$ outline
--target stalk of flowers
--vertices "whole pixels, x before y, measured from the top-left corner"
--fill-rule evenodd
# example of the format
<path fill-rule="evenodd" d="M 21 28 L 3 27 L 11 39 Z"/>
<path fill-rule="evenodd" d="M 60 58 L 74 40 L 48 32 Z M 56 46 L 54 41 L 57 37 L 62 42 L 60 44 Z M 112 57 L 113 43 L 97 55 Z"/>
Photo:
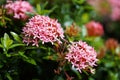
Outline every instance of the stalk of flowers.
<path fill-rule="evenodd" d="M 69 45 L 68 52 L 66 55 L 65 59 L 69 60 L 67 61 L 71 63 L 73 68 L 74 68 L 80 72 L 82 71 L 80 70 L 90 69 L 90 70 L 92 74 L 93 70 L 92 67 L 96 66 L 96 62 L 99 60 L 95 57 L 97 57 L 97 54 L 95 50 L 85 42 L 81 41 L 77 42 L 73 42 L 71 43 L 73 44 Z"/>
<path fill-rule="evenodd" d="M 30 19 L 29 18 L 29 22 L 25 24 L 27 25 L 24 27 L 23 28 L 23 42 L 27 43 L 27 45 L 30 44 L 38 46 L 39 41 L 42 41 L 42 43 L 46 43 L 51 42 L 53 44 L 55 42 L 62 43 L 60 39 L 63 39 L 64 37 L 64 32 L 60 24 L 59 22 L 58 24 L 58 21 L 54 19 L 52 19 L 47 16 L 35 15 L 37 16 L 35 16 Z"/>
<path fill-rule="evenodd" d="M 6 13 L 9 15 L 14 15 L 12 16 L 16 19 L 20 19 L 25 20 L 29 17 L 26 13 L 28 12 L 33 13 L 34 11 L 33 7 L 31 6 L 29 2 L 25 1 L 17 1 L 13 2 L 9 2 L 9 3 L 5 5 Z"/>
<path fill-rule="evenodd" d="M 85 25 L 87 30 L 88 36 L 102 36 L 104 33 L 103 27 L 99 22 L 91 21 L 89 22 Z"/>

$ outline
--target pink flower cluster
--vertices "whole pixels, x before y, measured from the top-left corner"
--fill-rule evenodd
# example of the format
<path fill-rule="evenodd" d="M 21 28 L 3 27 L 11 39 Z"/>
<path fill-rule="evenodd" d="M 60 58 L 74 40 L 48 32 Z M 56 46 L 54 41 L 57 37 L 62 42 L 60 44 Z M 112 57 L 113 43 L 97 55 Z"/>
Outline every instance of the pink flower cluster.
<path fill-rule="evenodd" d="M 104 33 L 103 27 L 100 23 L 93 21 L 88 22 L 86 25 L 85 25 L 87 29 L 88 35 L 89 36 L 102 36 Z"/>
<path fill-rule="evenodd" d="M 5 5 L 5 7 L 8 15 L 9 14 L 13 14 L 13 17 L 17 19 L 21 19 L 26 20 L 28 17 L 29 16 L 25 13 L 30 12 L 34 12 L 33 7 L 26 1 L 14 1 L 16 2 L 11 2 Z"/>
<path fill-rule="evenodd" d="M 51 42 L 53 45 L 53 42 L 57 42 L 61 43 L 60 39 L 63 39 L 64 37 L 64 33 L 62 28 L 60 24 L 61 23 L 56 22 L 58 21 L 54 19 L 52 19 L 47 16 L 35 15 L 37 16 L 32 17 L 23 29 L 23 37 L 24 35 L 23 40 L 23 42 L 27 43 L 27 45 L 31 43 L 33 45 L 39 46 L 38 45 L 39 41 L 42 41 L 42 43 L 46 42 L 44 43 Z"/>
<path fill-rule="evenodd" d="M 112 20 L 117 21 L 115 20 L 120 20 L 120 1 L 118 0 L 108 0 L 111 6 L 112 12 L 111 11 L 111 16 Z"/>
<path fill-rule="evenodd" d="M 93 49 L 95 48 L 93 48 L 84 42 L 81 41 L 77 42 L 73 42 L 72 45 L 71 44 L 68 50 L 69 50 L 68 55 L 67 53 L 65 59 L 66 59 L 70 62 L 71 62 L 73 68 L 74 68 L 80 72 L 81 72 L 82 69 L 92 68 L 92 67 L 97 65 L 95 63 L 99 60 L 95 58 L 97 57 L 97 55 L 96 51 Z"/>

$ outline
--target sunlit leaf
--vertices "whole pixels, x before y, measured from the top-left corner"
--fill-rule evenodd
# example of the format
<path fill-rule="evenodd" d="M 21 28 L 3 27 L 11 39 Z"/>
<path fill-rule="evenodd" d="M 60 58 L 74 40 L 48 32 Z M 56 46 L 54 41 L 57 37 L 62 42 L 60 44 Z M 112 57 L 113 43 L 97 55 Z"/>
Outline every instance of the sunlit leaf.
<path fill-rule="evenodd" d="M 9 73 L 6 73 L 6 78 L 7 76 L 8 80 L 13 80 Z"/>
<path fill-rule="evenodd" d="M 7 33 L 5 33 L 4 36 L 3 40 L 3 44 L 6 49 L 10 48 L 9 47 L 13 42 L 14 41 L 10 39 Z"/>
<path fill-rule="evenodd" d="M 22 59 L 25 61 L 31 64 L 36 65 L 37 65 L 35 60 L 29 57 L 28 59 Z"/>
<path fill-rule="evenodd" d="M 20 39 L 19 35 L 14 32 L 10 32 L 13 37 L 16 41 L 21 42 L 21 37 Z"/>
<path fill-rule="evenodd" d="M 20 46 L 25 46 L 25 44 L 14 44 L 10 46 L 9 49 Z"/>

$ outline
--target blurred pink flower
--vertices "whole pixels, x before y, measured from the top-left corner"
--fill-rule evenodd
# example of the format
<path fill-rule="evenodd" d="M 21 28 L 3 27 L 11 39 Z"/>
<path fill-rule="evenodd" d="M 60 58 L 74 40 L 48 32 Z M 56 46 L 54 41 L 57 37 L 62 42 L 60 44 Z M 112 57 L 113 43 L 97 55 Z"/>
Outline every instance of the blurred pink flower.
<path fill-rule="evenodd" d="M 86 25 L 85 25 L 87 29 L 88 35 L 89 36 L 102 36 L 104 33 L 103 27 L 100 23 L 93 21 L 88 22 Z"/>
<path fill-rule="evenodd" d="M 112 7 L 120 7 L 120 3 L 119 0 L 108 0 Z"/>
<path fill-rule="evenodd" d="M 120 8 L 115 7 L 115 8 L 112 9 L 111 17 L 113 21 L 115 21 L 120 20 Z"/>
<path fill-rule="evenodd" d="M 112 20 L 116 21 L 119 20 L 120 20 L 120 1 L 118 0 L 108 0 L 110 5 L 111 5 L 111 16 Z"/>
<path fill-rule="evenodd" d="M 47 42 L 45 43 L 50 42 L 53 44 L 54 42 L 58 42 L 61 43 L 60 39 L 63 39 L 64 37 L 63 33 L 64 35 L 64 33 L 62 28 L 60 24 L 60 23 L 57 22 L 57 20 L 49 18 L 48 16 L 43 16 L 37 15 L 33 17 L 32 17 L 23 29 L 23 42 L 27 43 L 27 45 L 31 43 L 33 45 L 39 46 L 38 45 L 40 39 L 42 42 L 42 43 Z"/>
<path fill-rule="evenodd" d="M 6 10 L 7 14 L 13 14 L 13 17 L 17 19 L 21 19 L 26 20 L 28 17 L 29 16 L 25 13 L 30 12 L 34 12 L 33 7 L 26 1 L 14 1 L 16 2 L 11 2 L 5 5 Z"/>
<path fill-rule="evenodd" d="M 93 7 L 97 13 L 98 14 L 101 16 L 109 16 L 111 10 L 110 6 L 108 2 L 108 0 L 87 0 L 87 3 L 93 6 Z"/>
<path fill-rule="evenodd" d="M 95 63 L 99 60 L 95 57 L 97 57 L 97 54 L 95 50 L 93 49 L 95 48 L 93 48 L 87 44 L 85 43 L 87 42 L 78 41 L 80 42 L 72 42 L 72 43 L 68 49 L 69 50 L 68 55 L 67 53 L 65 59 L 66 59 L 70 62 L 71 62 L 73 68 L 74 68 L 80 72 L 81 72 L 82 69 L 88 69 L 89 67 L 90 71 L 92 67 L 97 65 Z"/>
<path fill-rule="evenodd" d="M 114 21 L 120 20 L 120 0 L 87 0 L 88 4 L 92 5 L 93 7 L 96 11 L 98 15 L 105 16 L 107 17 L 108 16 Z"/>

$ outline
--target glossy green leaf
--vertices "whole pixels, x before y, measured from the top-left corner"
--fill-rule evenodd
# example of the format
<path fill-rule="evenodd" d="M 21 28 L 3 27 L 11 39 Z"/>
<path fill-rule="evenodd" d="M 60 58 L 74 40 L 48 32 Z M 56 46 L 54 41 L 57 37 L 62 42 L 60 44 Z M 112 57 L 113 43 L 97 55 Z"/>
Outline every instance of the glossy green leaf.
<path fill-rule="evenodd" d="M 24 52 L 18 52 L 20 56 L 26 59 L 28 59 L 28 58 L 25 54 L 24 56 Z"/>
<path fill-rule="evenodd" d="M 10 39 L 7 33 L 4 34 L 3 43 L 5 49 L 6 47 L 7 51 L 9 47 L 13 42 L 14 41 Z"/>
<path fill-rule="evenodd" d="M 37 65 L 35 60 L 29 57 L 28 59 L 22 59 L 25 61 L 31 64 L 36 65 Z"/>
<path fill-rule="evenodd" d="M 40 4 L 37 4 L 36 7 L 38 13 L 41 14 L 41 8 Z"/>
<path fill-rule="evenodd" d="M 21 46 L 25 46 L 25 44 L 14 44 L 10 46 L 9 49 L 11 49 L 15 47 Z"/>
<path fill-rule="evenodd" d="M 10 32 L 14 39 L 15 40 L 19 42 L 21 42 L 21 37 L 20 39 L 19 35 L 14 32 Z"/>

